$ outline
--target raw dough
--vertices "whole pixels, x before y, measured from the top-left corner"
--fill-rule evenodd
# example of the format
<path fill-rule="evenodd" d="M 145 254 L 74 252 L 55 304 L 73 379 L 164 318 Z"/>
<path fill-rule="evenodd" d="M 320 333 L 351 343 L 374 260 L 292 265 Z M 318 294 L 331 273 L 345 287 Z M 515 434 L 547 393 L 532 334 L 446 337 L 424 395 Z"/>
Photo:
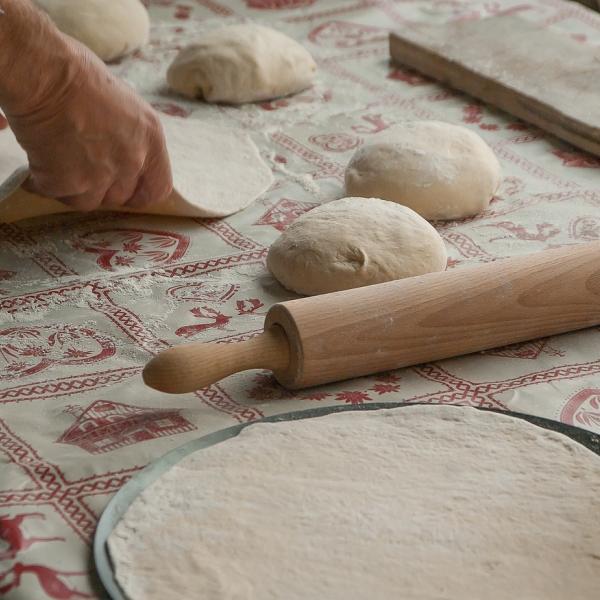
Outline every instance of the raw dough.
<path fill-rule="evenodd" d="M 273 182 L 273 173 L 261 157 L 258 149 L 250 137 L 241 131 L 193 119 L 184 119 L 160 115 L 167 141 L 167 145 L 172 167 L 174 186 L 180 199 L 173 202 L 175 206 L 180 207 L 182 201 L 195 208 L 195 216 L 222 217 L 235 213 L 245 208 L 270 187 Z"/>
<path fill-rule="evenodd" d="M 131 600 L 225 599 L 352 600 L 403 598 L 413 600 L 505 600 L 510 597 L 531 600 L 587 600 L 600 597 L 600 457 L 566 437 L 510 417 L 466 407 L 420 406 L 370 412 L 354 412 L 313 419 L 249 426 L 236 437 L 188 456 L 153 483 L 133 502 L 107 541 L 119 584 Z"/>
<path fill-rule="evenodd" d="M 316 65 L 309 52 L 295 40 L 273 29 L 252 24 L 242 24 L 229 26 L 206 33 L 196 43 L 182 49 L 168 69 L 167 82 L 172 89 L 190 98 L 202 98 L 209 102 L 220 102 L 236 104 L 266 100 L 296 93 L 310 86 L 316 69 Z"/>
<path fill-rule="evenodd" d="M 0 130 L 0 182 L 4 182 L 18 169 L 28 164 L 27 156 L 25 152 L 17 142 L 15 136 L 9 128 Z"/>
<path fill-rule="evenodd" d="M 109 62 L 125 56 L 145 45 L 149 40 L 150 23 L 147 11 L 139 0 L 34 0 L 51 18 L 61 31 L 84 44 L 103 60 Z"/>
<path fill-rule="evenodd" d="M 500 182 L 500 165 L 492 150 L 478 135 L 463 127 L 437 121 L 403 122 L 377 136 L 376 141 L 357 150 L 347 168 L 345 176 L 346 193 L 350 196 L 378 197 L 408 206 L 425 218 L 431 220 L 457 219 L 475 215 L 486 209 Z"/>
<path fill-rule="evenodd" d="M 242 210 L 268 189 L 273 181 L 272 172 L 262 159 L 256 146 L 248 135 L 240 131 L 211 124 L 194 119 L 184 119 L 161 115 L 173 172 L 174 191 L 164 203 L 137 210 L 124 207 L 118 210 L 154 214 L 200 217 L 223 217 Z M 19 188 L 28 174 L 26 168 L 22 168 L 0 187 L 0 222 L 10 222 L 26 218 L 48 214 L 69 212 L 73 209 L 58 201 L 30 194 Z M 20 159 L 26 163 L 26 156 L 10 130 L 0 131 L 0 173 L 5 179 Z"/>
<path fill-rule="evenodd" d="M 399 279 L 446 269 L 447 255 L 444 243 L 435 229 L 414 211 L 404 206 L 376 198 L 345 198 L 319 206 L 295 220 L 270 248 L 267 260 L 268 269 L 284 287 L 301 294 L 311 295 L 331 292 Z"/>

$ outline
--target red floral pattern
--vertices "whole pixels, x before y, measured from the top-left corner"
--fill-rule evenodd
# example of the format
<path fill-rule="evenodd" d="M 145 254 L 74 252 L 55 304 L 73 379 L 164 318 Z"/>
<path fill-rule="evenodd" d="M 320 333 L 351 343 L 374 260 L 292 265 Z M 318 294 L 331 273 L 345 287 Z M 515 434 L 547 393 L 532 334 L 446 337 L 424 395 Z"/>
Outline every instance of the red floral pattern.
<path fill-rule="evenodd" d="M 449 251 L 449 266 L 461 267 L 568 244 L 600 240 L 600 192 L 594 177 L 598 161 L 513 118 L 390 62 L 386 32 L 432 16 L 423 3 L 378 1 L 272 0 L 147 0 L 153 24 L 150 45 L 110 68 L 137 89 L 158 111 L 185 118 L 209 120 L 250 133 L 276 176 L 274 185 L 251 206 L 227 219 L 173 219 L 109 213 L 64 215 L 0 226 L 0 464 L 0 559 L 0 596 L 31 599 L 95 597 L 89 571 L 89 548 L 100 512 L 116 491 L 143 466 L 178 445 L 214 430 L 275 414 L 321 406 L 394 402 L 467 405 L 532 413 L 600 432 L 600 329 L 535 340 L 470 356 L 303 390 L 286 390 L 267 372 L 240 373 L 178 400 L 147 389 L 139 376 L 146 361 L 160 351 L 187 341 L 210 341 L 225 345 L 250 339 L 262 332 L 264 315 L 274 303 L 295 297 L 277 285 L 264 267 L 269 245 L 298 217 L 321 203 L 344 196 L 344 175 L 349 153 L 400 121 L 430 119 L 459 123 L 479 133 L 502 161 L 503 178 L 489 209 L 474 219 L 435 224 Z M 172 95 L 164 87 L 164 72 L 178 49 L 193 41 L 211 23 L 233 23 L 256 18 L 300 40 L 314 56 L 319 68 L 314 87 L 292 96 L 244 107 L 211 106 Z M 600 28 L 600 16 L 562 0 L 528 0 L 528 17 L 566 31 L 589 45 Z M 500 12 L 522 10 L 526 3 L 468 0 L 435 3 L 436 20 L 485 17 Z"/>
<path fill-rule="evenodd" d="M 578 426 L 596 430 L 600 429 L 600 389 L 586 389 L 579 392 L 569 399 L 563 408 L 560 416 L 562 421 Z"/>
<path fill-rule="evenodd" d="M 553 154 L 560 159 L 565 166 L 579 168 L 600 168 L 600 160 L 596 157 L 579 152 L 559 150 L 553 150 Z"/>
<path fill-rule="evenodd" d="M 344 133 L 332 133 L 330 134 L 321 134 L 309 137 L 309 141 L 327 151 L 334 152 L 346 152 L 356 148 L 363 142 L 359 137 Z"/>
<path fill-rule="evenodd" d="M 321 24 L 309 33 L 308 38 L 313 43 L 323 47 L 344 48 L 352 48 L 368 44 L 380 42 L 387 39 L 388 33 L 385 28 L 366 26 L 354 23 L 341 21 L 332 21 Z"/>
<path fill-rule="evenodd" d="M 317 203 L 299 202 L 285 198 L 283 198 L 268 210 L 256 223 L 256 225 L 270 225 L 279 231 L 283 231 L 299 216 L 317 206 Z"/>
<path fill-rule="evenodd" d="M 280 10 L 300 8 L 311 6 L 317 0 L 246 0 L 246 3 L 249 8 L 261 10 Z"/>
<path fill-rule="evenodd" d="M 174 261 L 183 257 L 189 245 L 189 237 L 169 232 L 144 230 L 109 229 L 90 232 L 79 237 L 71 244 L 77 250 L 97 255 L 97 264 L 105 270 L 112 271 L 120 267 L 132 267 L 163 264 Z"/>
<path fill-rule="evenodd" d="M 392 65 L 387 76 L 390 79 L 408 84 L 410 86 L 419 86 L 432 82 L 429 79 L 410 69 Z"/>
<path fill-rule="evenodd" d="M 116 347 L 112 340 L 90 329 L 67 325 L 57 325 L 59 326 L 11 327 L 0 330 L 0 380 L 24 377 L 36 374 L 51 367 L 83 365 L 107 359 L 115 355 Z"/>
<path fill-rule="evenodd" d="M 570 234 L 575 239 L 585 241 L 594 241 L 600 239 L 600 217 L 588 216 L 580 217 L 574 220 L 570 225 Z"/>

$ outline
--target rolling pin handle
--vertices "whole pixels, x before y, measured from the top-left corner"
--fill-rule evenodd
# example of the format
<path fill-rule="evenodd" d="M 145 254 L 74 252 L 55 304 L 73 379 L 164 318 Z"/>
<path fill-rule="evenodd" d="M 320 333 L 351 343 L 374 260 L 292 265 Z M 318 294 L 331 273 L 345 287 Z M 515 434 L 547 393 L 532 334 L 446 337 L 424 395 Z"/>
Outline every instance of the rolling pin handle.
<path fill-rule="evenodd" d="M 255 337 L 240 342 L 224 343 L 194 343 L 181 345 L 162 352 L 151 360 L 146 366 L 142 374 L 145 385 L 162 392 L 174 394 L 189 393 L 208 386 L 227 376 L 243 370 L 263 368 L 275 371 L 286 369 L 290 360 L 290 351 L 286 334 L 281 327 L 274 325 Z"/>

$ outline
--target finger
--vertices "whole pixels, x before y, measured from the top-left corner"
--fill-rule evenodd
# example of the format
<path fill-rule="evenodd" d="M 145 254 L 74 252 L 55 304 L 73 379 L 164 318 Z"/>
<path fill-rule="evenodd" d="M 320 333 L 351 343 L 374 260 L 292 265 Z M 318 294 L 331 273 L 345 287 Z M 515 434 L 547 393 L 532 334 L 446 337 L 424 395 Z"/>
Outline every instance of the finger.
<path fill-rule="evenodd" d="M 66 178 L 62 180 L 36 172 L 32 172 L 30 176 L 22 186 L 26 191 L 40 195 L 49 198 L 61 198 L 78 196 L 87 194 L 87 186 L 82 182 L 71 181 Z"/>
<path fill-rule="evenodd" d="M 144 162 L 140 180 L 134 194 L 128 204 L 137 207 L 141 207 L 165 201 L 171 193 L 173 188 L 171 167 L 166 144 L 166 139 L 160 121 L 157 117 L 154 122 L 153 131 L 150 137 L 149 146 L 149 151 Z"/>
<path fill-rule="evenodd" d="M 127 205 L 132 207 L 139 208 L 160 203 L 166 200 L 171 193 L 173 188 L 170 166 L 165 154 L 166 161 L 162 156 L 158 162 L 149 162 L 139 180 L 138 185 Z"/>
<path fill-rule="evenodd" d="M 96 210 L 100 208 L 105 194 L 104 190 L 101 192 L 90 192 L 78 195 L 59 197 L 57 199 L 75 210 L 86 212 Z"/>
<path fill-rule="evenodd" d="M 102 206 L 108 208 L 117 208 L 126 204 L 133 196 L 136 190 L 138 182 L 138 178 L 131 178 L 126 180 L 121 180 L 114 183 L 108 190 L 102 201 Z"/>
<path fill-rule="evenodd" d="M 21 187 L 26 191 L 30 193 L 35 194 L 41 195 L 37 187 L 33 178 L 30 174 L 27 178 L 22 184 Z"/>
<path fill-rule="evenodd" d="M 167 199 L 172 191 L 172 187 L 170 180 L 158 182 L 144 175 L 140 178 L 138 186 L 132 198 L 128 201 L 127 206 L 134 208 L 141 208 L 162 203 Z"/>
<path fill-rule="evenodd" d="M 152 203 L 151 198 L 152 198 L 148 191 L 148 187 L 146 179 L 143 174 L 138 180 L 136 188 L 134 192 L 127 202 L 125 206 L 132 208 L 142 208 Z"/>

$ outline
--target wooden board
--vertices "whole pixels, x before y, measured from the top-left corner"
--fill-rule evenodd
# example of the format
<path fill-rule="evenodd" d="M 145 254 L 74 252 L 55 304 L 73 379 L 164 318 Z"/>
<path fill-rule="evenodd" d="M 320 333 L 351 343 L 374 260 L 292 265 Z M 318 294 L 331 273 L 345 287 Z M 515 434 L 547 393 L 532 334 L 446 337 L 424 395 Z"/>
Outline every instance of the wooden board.
<path fill-rule="evenodd" d="M 498 16 L 479 20 L 462 21 L 442 25 L 414 24 L 399 32 L 390 34 L 390 54 L 395 61 L 492 104 L 515 116 L 535 125 L 580 148 L 600 156 L 600 48 L 580 43 L 554 30 L 542 27 L 515 16 Z"/>

